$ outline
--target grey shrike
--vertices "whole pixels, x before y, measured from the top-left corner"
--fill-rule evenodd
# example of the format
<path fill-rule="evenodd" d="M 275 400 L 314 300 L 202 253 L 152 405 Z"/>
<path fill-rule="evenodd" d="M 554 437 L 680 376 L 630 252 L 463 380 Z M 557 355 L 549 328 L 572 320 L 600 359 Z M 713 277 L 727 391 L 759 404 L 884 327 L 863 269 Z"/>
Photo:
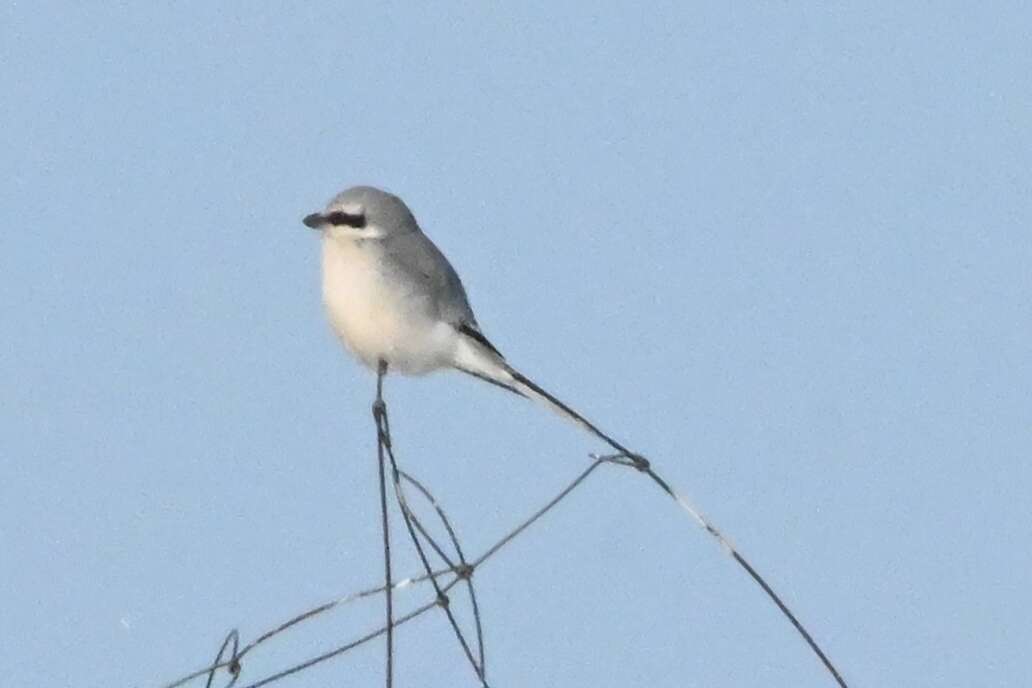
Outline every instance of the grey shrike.
<path fill-rule="evenodd" d="M 643 461 L 587 420 L 509 365 L 498 349 L 481 333 L 460 279 L 444 255 L 422 231 L 408 207 L 399 197 L 370 186 L 355 186 L 340 193 L 330 200 L 324 210 L 304 217 L 303 224 L 322 233 L 322 294 L 331 325 L 342 342 L 363 364 L 379 372 L 394 371 L 415 376 L 440 369 L 456 369 L 543 404 L 590 431 L 622 454 Z"/>
<path fill-rule="evenodd" d="M 408 208 L 398 197 L 372 187 L 358 186 L 346 190 L 334 197 L 323 211 L 306 216 L 303 224 L 322 232 L 323 297 L 333 329 L 355 356 L 378 373 L 378 382 L 388 370 L 417 375 L 440 369 L 453 368 L 542 403 L 591 432 L 619 452 L 631 466 L 646 474 L 711 534 L 763 590 L 789 620 L 842 688 L 847 687 L 839 672 L 780 597 L 719 530 L 651 468 L 646 458 L 634 454 L 511 366 L 480 330 L 460 279 L 444 255 L 422 231 Z M 388 531 L 382 455 L 380 458 L 381 502 L 386 544 Z M 384 546 L 388 572 L 386 587 L 390 590 L 389 547 Z M 391 602 L 388 592 L 388 639 L 390 635 Z"/>

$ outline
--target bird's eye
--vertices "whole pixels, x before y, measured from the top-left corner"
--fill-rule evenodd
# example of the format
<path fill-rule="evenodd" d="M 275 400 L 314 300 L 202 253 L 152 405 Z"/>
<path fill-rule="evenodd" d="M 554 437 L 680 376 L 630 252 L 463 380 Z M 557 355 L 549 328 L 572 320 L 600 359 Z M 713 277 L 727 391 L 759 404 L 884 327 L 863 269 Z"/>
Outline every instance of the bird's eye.
<path fill-rule="evenodd" d="M 366 219 L 364 213 L 348 213 L 340 211 L 328 213 L 325 217 L 325 221 L 334 226 L 348 226 L 354 228 L 364 228 L 366 225 Z"/>

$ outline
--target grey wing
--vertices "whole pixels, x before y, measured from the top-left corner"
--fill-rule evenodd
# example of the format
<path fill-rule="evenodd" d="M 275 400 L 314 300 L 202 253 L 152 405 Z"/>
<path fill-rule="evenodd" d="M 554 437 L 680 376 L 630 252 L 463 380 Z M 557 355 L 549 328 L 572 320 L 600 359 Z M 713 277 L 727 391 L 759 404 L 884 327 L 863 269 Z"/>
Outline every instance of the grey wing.
<path fill-rule="evenodd" d="M 419 232 L 399 237 L 392 242 L 388 255 L 391 266 L 398 276 L 410 282 L 410 289 L 426 301 L 425 307 L 442 321 L 451 324 L 460 334 L 474 341 L 494 354 L 503 365 L 505 359 L 499 350 L 481 333 L 460 279 L 447 259 L 429 238 Z M 458 369 L 489 383 L 521 396 L 526 396 L 523 392 L 509 384 L 476 371 L 457 365 Z"/>
<path fill-rule="evenodd" d="M 426 306 L 442 321 L 451 323 L 458 327 L 464 323 L 477 330 L 476 321 L 460 278 L 447 259 L 430 239 L 419 231 L 394 238 L 388 247 L 386 256 L 398 278 L 408 281 L 413 292 L 426 300 Z"/>

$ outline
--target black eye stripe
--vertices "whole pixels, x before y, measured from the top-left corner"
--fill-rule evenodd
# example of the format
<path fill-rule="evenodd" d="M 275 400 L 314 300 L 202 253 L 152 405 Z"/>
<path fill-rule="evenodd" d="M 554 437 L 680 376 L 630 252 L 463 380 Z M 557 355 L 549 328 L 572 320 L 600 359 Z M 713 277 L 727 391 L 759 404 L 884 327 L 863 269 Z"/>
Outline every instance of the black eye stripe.
<path fill-rule="evenodd" d="M 353 214 L 337 211 L 328 214 L 324 216 L 325 221 L 332 225 L 337 226 L 343 225 L 355 228 L 364 228 L 366 224 L 365 214 Z"/>

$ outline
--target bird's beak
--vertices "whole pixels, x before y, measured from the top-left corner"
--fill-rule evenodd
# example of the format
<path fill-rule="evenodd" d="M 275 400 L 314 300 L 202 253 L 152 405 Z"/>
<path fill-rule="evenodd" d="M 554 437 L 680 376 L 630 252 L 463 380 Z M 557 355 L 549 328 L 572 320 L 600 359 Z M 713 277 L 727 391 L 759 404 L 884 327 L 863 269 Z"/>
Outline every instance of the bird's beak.
<path fill-rule="evenodd" d="M 311 229 L 321 229 L 321 228 L 325 221 L 321 213 L 312 213 L 303 218 L 302 223 Z"/>

